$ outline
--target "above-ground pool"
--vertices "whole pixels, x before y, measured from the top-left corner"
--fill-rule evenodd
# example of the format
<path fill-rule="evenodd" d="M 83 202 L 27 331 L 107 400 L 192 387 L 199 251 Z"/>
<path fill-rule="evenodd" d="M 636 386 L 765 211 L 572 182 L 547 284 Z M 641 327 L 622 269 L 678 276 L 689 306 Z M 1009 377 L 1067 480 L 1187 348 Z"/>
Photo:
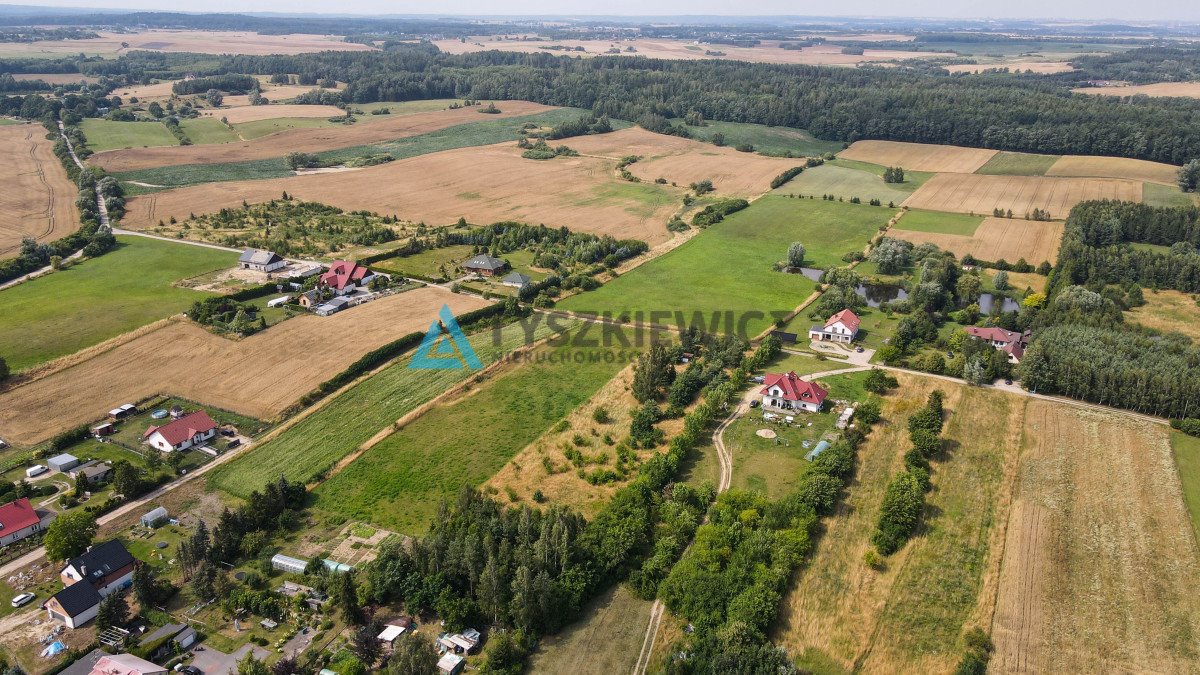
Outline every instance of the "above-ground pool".
<path fill-rule="evenodd" d="M 166 418 L 169 414 L 167 410 L 163 409 L 156 409 L 151 414 L 152 419 L 162 419 Z"/>

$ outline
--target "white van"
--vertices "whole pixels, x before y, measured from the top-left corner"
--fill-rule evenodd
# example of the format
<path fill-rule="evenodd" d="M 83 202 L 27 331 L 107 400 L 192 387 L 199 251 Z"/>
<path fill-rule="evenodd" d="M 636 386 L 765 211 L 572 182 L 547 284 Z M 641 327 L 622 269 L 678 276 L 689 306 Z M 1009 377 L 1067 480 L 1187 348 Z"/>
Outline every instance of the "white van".
<path fill-rule="evenodd" d="M 27 478 L 31 478 L 42 474 L 48 471 L 48 467 L 39 464 L 27 468 L 26 473 Z"/>

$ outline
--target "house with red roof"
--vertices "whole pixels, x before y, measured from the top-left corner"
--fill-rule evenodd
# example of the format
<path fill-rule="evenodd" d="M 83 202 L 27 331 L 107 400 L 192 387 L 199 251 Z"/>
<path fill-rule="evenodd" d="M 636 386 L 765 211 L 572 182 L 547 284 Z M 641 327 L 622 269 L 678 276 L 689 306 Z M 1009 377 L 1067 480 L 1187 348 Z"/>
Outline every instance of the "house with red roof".
<path fill-rule="evenodd" d="M 150 426 L 143 435 L 143 442 L 164 452 L 181 451 L 197 446 L 215 437 L 218 425 L 205 411 L 201 410 L 180 417 L 162 426 Z"/>
<path fill-rule="evenodd" d="M 35 509 L 31 504 L 28 498 L 22 498 L 0 506 L 0 546 L 6 546 L 28 537 L 36 533 L 43 531 L 54 518 L 55 512 Z"/>
<path fill-rule="evenodd" d="M 374 276 L 369 269 L 353 261 L 337 260 L 330 265 L 328 270 L 321 275 L 318 283 L 330 289 L 340 295 L 349 294 L 359 287 L 366 286 Z"/>
<path fill-rule="evenodd" d="M 969 336 L 986 342 L 996 349 L 1005 352 L 1009 361 L 1015 364 L 1020 362 L 1031 336 L 1030 330 L 1023 333 L 1011 331 L 998 327 L 981 327 L 969 326 L 964 329 Z"/>
<path fill-rule="evenodd" d="M 794 371 L 782 374 L 767 374 L 764 379 L 764 385 L 761 390 L 763 407 L 783 411 L 819 412 L 828 392 L 816 383 L 802 380 Z"/>
<path fill-rule="evenodd" d="M 851 309 L 844 309 L 831 316 L 825 323 L 824 327 L 814 326 L 810 328 L 809 336 L 811 341 L 830 341 L 848 343 L 852 342 L 857 335 L 861 320 Z"/>

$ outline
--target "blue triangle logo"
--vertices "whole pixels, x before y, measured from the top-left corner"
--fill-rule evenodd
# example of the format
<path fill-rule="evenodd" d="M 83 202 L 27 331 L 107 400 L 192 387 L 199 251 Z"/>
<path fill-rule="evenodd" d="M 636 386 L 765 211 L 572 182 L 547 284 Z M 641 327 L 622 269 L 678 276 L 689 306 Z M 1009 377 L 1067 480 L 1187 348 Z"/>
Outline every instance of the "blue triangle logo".
<path fill-rule="evenodd" d="M 448 305 L 444 305 L 439 311 L 439 319 L 432 322 L 416 353 L 410 361 L 409 368 L 418 369 L 480 369 L 484 367 L 459 326 Z"/>

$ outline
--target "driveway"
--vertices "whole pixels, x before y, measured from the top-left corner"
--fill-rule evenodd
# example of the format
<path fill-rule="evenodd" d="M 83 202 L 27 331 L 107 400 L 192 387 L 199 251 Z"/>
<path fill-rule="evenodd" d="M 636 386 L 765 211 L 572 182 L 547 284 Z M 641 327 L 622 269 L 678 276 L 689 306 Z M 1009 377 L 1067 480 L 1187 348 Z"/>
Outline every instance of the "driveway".
<path fill-rule="evenodd" d="M 210 647 L 202 645 L 193 650 L 193 660 L 191 665 L 206 675 L 229 675 L 237 673 L 237 665 L 252 649 L 257 659 L 262 660 L 271 654 L 265 649 L 252 644 L 247 644 L 240 648 L 232 654 L 226 654 Z"/>

